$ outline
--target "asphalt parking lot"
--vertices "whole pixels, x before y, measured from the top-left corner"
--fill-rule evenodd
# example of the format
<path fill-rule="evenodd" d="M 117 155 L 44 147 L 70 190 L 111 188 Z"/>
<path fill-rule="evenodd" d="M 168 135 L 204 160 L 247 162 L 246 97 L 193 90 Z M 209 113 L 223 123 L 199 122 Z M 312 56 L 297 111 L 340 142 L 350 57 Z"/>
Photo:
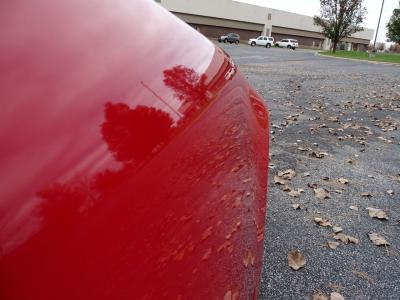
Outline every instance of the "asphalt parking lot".
<path fill-rule="evenodd" d="M 328 296 L 332 292 L 338 292 L 346 299 L 400 299 L 400 66 L 383 65 L 315 56 L 313 51 L 253 47 L 242 44 L 238 45 L 218 44 L 231 55 L 241 71 L 265 100 L 269 108 L 271 129 L 268 206 L 265 243 L 264 262 L 260 295 L 260 299 L 310 299 L 318 293 Z M 305 256 L 306 265 L 296 272 L 288 266 L 288 252 L 292 250 L 298 250 Z M 357 239 L 357 244 L 336 239 L 331 225 L 343 228 L 342 233 Z M 377 246 L 370 241 L 369 233 L 376 233 L 383 237 L 390 245 Z M 389 219 L 379 219 L 369 216 L 368 206 L 383 210 Z M 318 188 L 322 188 L 329 197 L 322 200 L 316 197 Z M 277 172 L 293 169 L 297 175 L 286 176 Z M 314 218 L 321 218 L 328 222 L 325 227 L 318 225 Z M 275 184 L 282 178 L 286 184 Z M 331 244 L 335 249 L 329 247 L 327 242 L 336 242 Z"/>

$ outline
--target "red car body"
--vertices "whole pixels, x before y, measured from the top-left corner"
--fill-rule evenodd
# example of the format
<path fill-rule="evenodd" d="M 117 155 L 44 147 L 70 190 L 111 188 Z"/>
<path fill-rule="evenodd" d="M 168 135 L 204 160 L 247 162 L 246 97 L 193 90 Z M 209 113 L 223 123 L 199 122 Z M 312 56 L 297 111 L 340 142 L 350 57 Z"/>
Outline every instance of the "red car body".
<path fill-rule="evenodd" d="M 204 37 L 152 1 L 125 0 L 103 1 L 5 0 L 0 5 L 0 92 L 1 96 L 0 215 L 0 298 L 8 299 L 248 299 L 257 297 L 262 263 L 266 200 L 268 152 L 268 116 L 263 102 L 249 85 L 228 56 Z"/>

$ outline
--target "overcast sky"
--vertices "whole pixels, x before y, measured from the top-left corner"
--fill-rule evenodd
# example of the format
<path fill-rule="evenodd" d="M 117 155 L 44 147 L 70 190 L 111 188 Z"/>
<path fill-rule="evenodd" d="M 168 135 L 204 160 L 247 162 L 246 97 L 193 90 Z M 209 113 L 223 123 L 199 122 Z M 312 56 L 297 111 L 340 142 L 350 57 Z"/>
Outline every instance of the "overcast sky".
<path fill-rule="evenodd" d="M 312 16 L 318 13 L 320 0 L 235 0 L 238 1 L 245 2 L 262 6 L 289 11 L 292 12 Z M 375 31 L 378 22 L 382 1 L 380 0 L 364 0 L 364 5 L 368 11 L 364 24 L 365 27 L 374 29 Z M 386 40 L 386 25 L 392 15 L 393 9 L 399 7 L 399 0 L 385 0 L 385 3 L 382 15 L 381 23 L 378 35 L 377 41 L 382 42 Z"/>

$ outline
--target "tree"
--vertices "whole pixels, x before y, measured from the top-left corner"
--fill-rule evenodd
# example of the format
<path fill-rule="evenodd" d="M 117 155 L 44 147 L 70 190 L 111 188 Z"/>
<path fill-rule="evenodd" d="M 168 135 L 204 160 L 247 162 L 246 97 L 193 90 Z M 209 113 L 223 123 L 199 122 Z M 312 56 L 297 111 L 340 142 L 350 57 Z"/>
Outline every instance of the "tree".
<path fill-rule="evenodd" d="M 338 43 L 343 39 L 352 34 L 364 30 L 360 25 L 363 21 L 367 12 L 366 8 L 362 6 L 363 0 L 320 0 L 320 16 L 314 16 L 314 24 L 322 27 L 322 34 L 333 41 L 333 51 L 335 54 Z"/>
<path fill-rule="evenodd" d="M 388 32 L 387 33 L 387 37 L 393 42 L 400 44 L 400 8 L 396 9 L 394 9 L 393 14 L 390 19 L 387 25 Z"/>

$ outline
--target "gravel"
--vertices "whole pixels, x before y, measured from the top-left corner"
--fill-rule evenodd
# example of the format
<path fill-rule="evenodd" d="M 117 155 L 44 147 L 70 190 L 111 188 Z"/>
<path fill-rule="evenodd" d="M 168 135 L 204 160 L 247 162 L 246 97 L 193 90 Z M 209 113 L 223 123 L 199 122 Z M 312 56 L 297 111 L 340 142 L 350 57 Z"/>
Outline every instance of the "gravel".
<path fill-rule="evenodd" d="M 309 299 L 318 292 L 328 295 L 332 292 L 338 292 L 348 299 L 400 299 L 400 182 L 394 176 L 400 173 L 400 66 L 383 65 L 315 56 L 314 51 L 280 49 L 220 44 L 233 58 L 241 71 L 267 103 L 270 113 L 271 132 L 268 205 L 264 258 L 260 295 L 260 299 Z M 327 241 L 334 241 L 332 228 L 318 226 L 314 221 L 315 216 L 329 219 L 333 225 L 342 227 L 344 233 L 360 239 L 360 244 L 341 244 L 335 249 L 327 248 Z M 294 169 L 298 174 L 288 183 L 293 189 L 301 188 L 306 191 L 298 198 L 292 197 L 273 181 L 274 174 L 285 169 Z M 288 266 L 287 256 L 289 251 L 298 249 L 306 258 L 306 266 L 296 272 Z M 371 218 L 368 214 L 367 207 L 381 208 L 389 215 L 389 220 L 385 221 Z M 376 246 L 369 241 L 368 233 L 379 233 L 391 244 L 387 247 Z M 321 200 L 316 198 L 312 187 L 322 187 L 330 191 L 331 199 Z M 330 155 L 320 159 L 310 157 L 311 151 L 326 152 Z M 341 184 L 336 181 L 340 176 L 349 180 L 349 184 Z M 296 210 L 291 206 L 297 202 L 301 209 Z M 361 193 L 370 193 L 373 197 L 363 197 Z M 388 195 L 387 190 L 393 190 L 394 196 Z M 359 210 L 351 210 L 349 206 L 357 206 Z M 299 148 L 312 148 L 308 151 L 300 151 Z M 311 176 L 301 176 L 308 171 Z"/>

